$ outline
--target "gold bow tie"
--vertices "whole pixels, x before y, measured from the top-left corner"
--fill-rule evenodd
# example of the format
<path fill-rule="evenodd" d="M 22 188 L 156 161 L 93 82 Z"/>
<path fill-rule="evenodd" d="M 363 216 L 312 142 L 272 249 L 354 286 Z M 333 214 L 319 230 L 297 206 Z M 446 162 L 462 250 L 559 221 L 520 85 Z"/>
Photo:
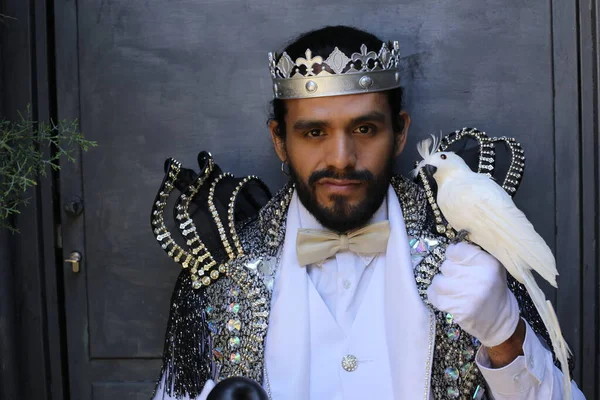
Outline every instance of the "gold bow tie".
<path fill-rule="evenodd" d="M 329 231 L 306 229 L 299 229 L 297 236 L 296 250 L 299 263 L 302 266 L 321 262 L 333 256 L 339 251 L 348 250 L 357 253 L 363 254 L 380 253 L 386 251 L 390 230 L 389 221 L 383 221 L 378 223 L 372 224 L 346 234 L 339 234 Z"/>

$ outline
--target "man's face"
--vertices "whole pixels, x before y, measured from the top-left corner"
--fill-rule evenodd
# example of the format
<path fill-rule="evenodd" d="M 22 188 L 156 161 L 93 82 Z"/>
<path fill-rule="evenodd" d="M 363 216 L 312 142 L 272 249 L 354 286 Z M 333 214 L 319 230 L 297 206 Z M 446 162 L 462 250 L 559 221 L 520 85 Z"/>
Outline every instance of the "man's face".
<path fill-rule="evenodd" d="M 344 232 L 363 226 L 380 206 L 386 194 L 392 172 L 394 157 L 402 151 L 410 118 L 404 113 L 393 118 L 404 118 L 405 131 L 394 134 L 387 96 L 383 93 L 362 94 L 306 99 L 286 100 L 286 137 L 283 142 L 275 133 L 276 123 L 271 122 L 271 131 L 277 152 L 280 158 L 288 163 L 300 199 L 305 207 L 327 228 L 340 232 Z"/>

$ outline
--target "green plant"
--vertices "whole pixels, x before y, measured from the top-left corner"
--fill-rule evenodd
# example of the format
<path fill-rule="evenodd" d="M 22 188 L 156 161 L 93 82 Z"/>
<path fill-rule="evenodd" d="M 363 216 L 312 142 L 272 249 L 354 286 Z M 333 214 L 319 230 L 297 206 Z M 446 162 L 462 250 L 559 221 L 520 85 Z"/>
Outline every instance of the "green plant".
<path fill-rule="evenodd" d="M 13 122 L 0 118 L 0 229 L 6 228 L 16 233 L 16 229 L 11 223 L 11 216 L 19 214 L 22 207 L 28 204 L 29 199 L 24 196 L 27 190 L 37 184 L 39 179 L 46 176 L 49 167 L 53 170 L 60 170 L 59 159 L 64 158 L 71 162 L 75 161 L 72 154 L 77 146 L 84 151 L 96 146 L 97 142 L 86 140 L 78 130 L 78 122 L 64 120 L 57 123 L 34 122 L 31 117 L 31 110 L 28 106 L 26 114 L 19 114 L 19 118 Z"/>

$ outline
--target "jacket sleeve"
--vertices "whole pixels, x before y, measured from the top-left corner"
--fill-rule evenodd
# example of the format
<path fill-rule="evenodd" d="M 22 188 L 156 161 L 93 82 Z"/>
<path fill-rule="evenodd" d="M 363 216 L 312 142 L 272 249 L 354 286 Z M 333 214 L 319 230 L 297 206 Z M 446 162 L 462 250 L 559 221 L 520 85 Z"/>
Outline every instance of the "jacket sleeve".
<path fill-rule="evenodd" d="M 170 314 L 166 330 L 162 368 L 153 399 L 198 399 L 205 385 L 211 379 L 211 342 L 206 319 L 206 302 L 204 288 L 193 289 L 189 271 L 183 269 L 177 280 L 171 301 Z"/>

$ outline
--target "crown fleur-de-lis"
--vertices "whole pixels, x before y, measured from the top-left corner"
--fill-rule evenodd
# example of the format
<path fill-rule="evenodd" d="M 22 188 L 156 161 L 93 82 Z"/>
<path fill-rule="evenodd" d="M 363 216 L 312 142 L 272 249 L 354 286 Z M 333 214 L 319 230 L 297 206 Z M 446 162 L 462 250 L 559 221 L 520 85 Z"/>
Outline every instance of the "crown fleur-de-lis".
<path fill-rule="evenodd" d="M 368 71 L 368 61 L 371 60 L 375 60 L 377 59 L 377 55 L 378 54 L 373 51 L 371 51 L 367 52 L 367 48 L 366 45 L 362 44 L 360 48 L 361 52 L 362 53 L 353 53 L 351 57 L 352 61 L 356 62 L 357 61 L 361 61 L 361 71 Z"/>
<path fill-rule="evenodd" d="M 302 65 L 306 66 L 307 70 L 307 72 L 305 76 L 312 76 L 314 75 L 312 66 L 317 63 L 319 64 L 323 63 L 323 58 L 320 56 L 312 57 L 312 53 L 310 49 L 307 49 L 305 53 L 305 58 L 301 57 L 296 59 L 296 65 L 298 66 L 302 66 Z"/>

